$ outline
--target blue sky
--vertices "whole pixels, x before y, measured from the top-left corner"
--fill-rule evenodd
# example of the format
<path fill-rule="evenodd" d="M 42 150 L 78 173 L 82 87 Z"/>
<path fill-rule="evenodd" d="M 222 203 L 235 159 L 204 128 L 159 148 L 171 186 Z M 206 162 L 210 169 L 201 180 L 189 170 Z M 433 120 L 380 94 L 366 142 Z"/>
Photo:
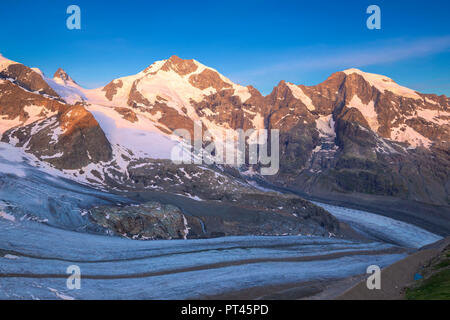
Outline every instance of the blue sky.
<path fill-rule="evenodd" d="M 148 0 L 138 1 L 24 0 L 0 2 L 0 19 L 2 26 L 0 33 L 0 51 L 4 56 L 32 67 L 38 67 L 49 76 L 59 67 L 63 67 L 80 85 L 91 88 L 104 85 L 114 78 L 137 73 L 156 60 L 166 59 L 174 54 L 186 59 L 193 58 L 217 70 L 234 81 L 244 85 L 251 84 L 267 95 L 281 79 L 298 84 L 314 85 L 323 81 L 334 72 L 354 66 L 368 72 L 385 74 L 401 84 L 423 92 L 450 95 L 450 1 L 363 0 L 331 1 L 266 1 L 262 0 L 218 1 L 156 1 Z M 71 3 L 81 7 L 81 30 L 67 30 L 66 25 L 66 9 Z M 376 3 L 381 9 L 381 30 L 369 30 L 366 26 L 366 7 Z"/>

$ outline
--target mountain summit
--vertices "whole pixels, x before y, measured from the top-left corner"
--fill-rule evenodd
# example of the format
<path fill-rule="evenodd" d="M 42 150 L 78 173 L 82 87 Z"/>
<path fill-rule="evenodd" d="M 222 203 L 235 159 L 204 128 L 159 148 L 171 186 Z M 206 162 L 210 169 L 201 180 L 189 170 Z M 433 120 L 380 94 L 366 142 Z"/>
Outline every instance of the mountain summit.
<path fill-rule="evenodd" d="M 56 81 L 58 81 L 58 80 L 65 84 L 70 83 L 76 84 L 76 83 L 66 72 L 66 71 L 61 68 L 57 68 L 59 69 L 54 73 L 53 79 Z"/>

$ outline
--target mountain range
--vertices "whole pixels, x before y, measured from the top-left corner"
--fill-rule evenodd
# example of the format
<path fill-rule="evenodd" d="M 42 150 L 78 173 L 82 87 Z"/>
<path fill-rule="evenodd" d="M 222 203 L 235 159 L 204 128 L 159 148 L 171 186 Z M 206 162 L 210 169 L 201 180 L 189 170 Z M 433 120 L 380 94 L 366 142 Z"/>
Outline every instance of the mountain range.
<path fill-rule="evenodd" d="M 386 214 L 394 212 L 400 220 L 407 220 L 427 228 L 433 225 L 437 233 L 448 234 L 450 171 L 450 98 L 433 94 L 424 94 L 397 84 L 390 78 L 353 69 L 337 72 L 318 85 L 307 86 L 281 81 L 266 97 L 253 87 L 236 84 L 215 70 L 194 60 L 185 60 L 175 56 L 155 62 L 137 74 L 112 80 L 106 86 L 95 89 L 84 89 L 60 67 L 51 79 L 36 68 L 31 68 L 0 56 L 0 139 L 34 157 L 35 166 L 50 166 L 70 179 L 95 188 L 117 193 L 158 192 L 184 196 L 198 202 L 213 201 L 265 213 L 265 222 L 252 221 L 261 233 L 293 233 L 296 226 L 287 222 L 293 215 L 302 219 L 305 233 L 344 234 L 345 226 L 307 200 L 321 200 Z M 265 176 L 258 173 L 261 164 L 239 166 L 192 164 L 176 164 L 169 159 L 176 143 L 171 136 L 176 129 L 184 129 L 192 133 L 196 122 L 211 133 L 213 141 L 226 129 L 256 129 L 279 130 L 279 170 L 275 175 Z M 200 217 L 187 219 L 193 236 L 205 233 L 203 223 L 217 234 L 255 233 L 238 218 L 227 224 L 222 217 Z M 266 223 L 273 212 L 277 214 L 277 230 Z M 182 230 L 184 220 L 166 208 L 176 218 Z M 104 227 L 118 228 L 99 218 Z"/>

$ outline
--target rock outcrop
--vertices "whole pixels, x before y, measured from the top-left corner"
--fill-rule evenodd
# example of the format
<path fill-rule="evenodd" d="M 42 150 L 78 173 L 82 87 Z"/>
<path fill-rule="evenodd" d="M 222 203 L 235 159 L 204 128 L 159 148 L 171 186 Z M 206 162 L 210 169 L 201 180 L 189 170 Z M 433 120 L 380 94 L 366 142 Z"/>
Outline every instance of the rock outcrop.
<path fill-rule="evenodd" d="M 146 240 L 161 239 L 186 239 L 189 232 L 186 219 L 179 208 L 172 205 L 166 205 L 156 202 L 148 202 L 140 205 L 120 207 L 98 207 L 90 210 L 90 218 L 96 223 L 105 228 L 110 232 L 116 235 L 119 235 L 134 239 Z"/>
<path fill-rule="evenodd" d="M 43 78 L 41 74 L 30 68 L 19 63 L 10 63 L 7 67 L 0 71 L 0 79 L 8 80 L 19 86 L 27 91 L 34 92 L 52 97 L 56 99 L 60 99 L 59 95 L 55 92 Z"/>
<path fill-rule="evenodd" d="M 112 159 L 112 149 L 104 133 L 95 119 L 82 105 L 67 106 L 66 111 L 45 119 L 36 121 L 28 125 L 11 129 L 5 132 L 2 139 L 3 142 L 8 142 L 18 147 L 22 147 L 42 160 L 50 163 L 59 169 L 79 170 L 92 163 L 106 162 Z"/>
<path fill-rule="evenodd" d="M 89 211 L 90 217 L 93 222 L 106 229 L 108 233 L 141 240 L 160 239 L 184 239 L 205 238 L 223 236 L 262 235 L 314 235 L 340 237 L 348 236 L 341 228 L 341 224 L 326 211 L 306 201 L 294 196 L 267 195 L 254 193 L 242 195 L 238 203 L 233 203 L 225 201 L 220 204 L 214 203 L 202 203 L 197 210 L 189 210 L 189 204 L 185 203 L 186 208 L 182 210 L 174 205 L 161 203 L 157 201 L 146 202 L 140 205 L 95 207 Z M 215 207 L 219 207 L 220 215 L 210 210 Z M 183 213 L 186 209 L 189 213 Z"/>

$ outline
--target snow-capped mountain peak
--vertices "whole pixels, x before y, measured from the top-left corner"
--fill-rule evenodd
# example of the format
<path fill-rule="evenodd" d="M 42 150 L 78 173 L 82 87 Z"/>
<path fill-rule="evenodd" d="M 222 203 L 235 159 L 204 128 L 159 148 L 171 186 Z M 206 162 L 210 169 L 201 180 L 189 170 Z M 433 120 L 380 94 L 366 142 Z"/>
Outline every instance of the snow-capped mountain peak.
<path fill-rule="evenodd" d="M 53 78 L 48 78 L 42 75 L 43 79 L 47 82 L 50 87 L 57 92 L 60 97 L 66 102 L 70 104 L 74 104 L 78 102 L 86 101 L 86 97 L 84 93 L 84 89 L 80 86 L 60 67 L 54 74 Z"/>
<path fill-rule="evenodd" d="M 376 88 L 382 93 L 389 91 L 397 95 L 407 98 L 417 99 L 421 99 L 417 92 L 413 90 L 403 86 L 396 84 L 391 78 L 381 75 L 370 73 L 364 72 L 355 68 L 351 68 L 343 71 L 346 75 L 350 75 L 355 74 L 362 76 L 366 81 Z"/>
<path fill-rule="evenodd" d="M 17 64 L 17 62 L 11 60 L 6 58 L 0 53 L 0 71 L 1 71 L 5 69 L 9 66 L 13 64 Z"/>
<path fill-rule="evenodd" d="M 76 84 L 76 82 L 68 75 L 66 71 L 61 68 L 57 68 L 59 69 L 54 73 L 53 80 L 58 83 L 61 84 L 70 84 L 68 85 Z"/>

